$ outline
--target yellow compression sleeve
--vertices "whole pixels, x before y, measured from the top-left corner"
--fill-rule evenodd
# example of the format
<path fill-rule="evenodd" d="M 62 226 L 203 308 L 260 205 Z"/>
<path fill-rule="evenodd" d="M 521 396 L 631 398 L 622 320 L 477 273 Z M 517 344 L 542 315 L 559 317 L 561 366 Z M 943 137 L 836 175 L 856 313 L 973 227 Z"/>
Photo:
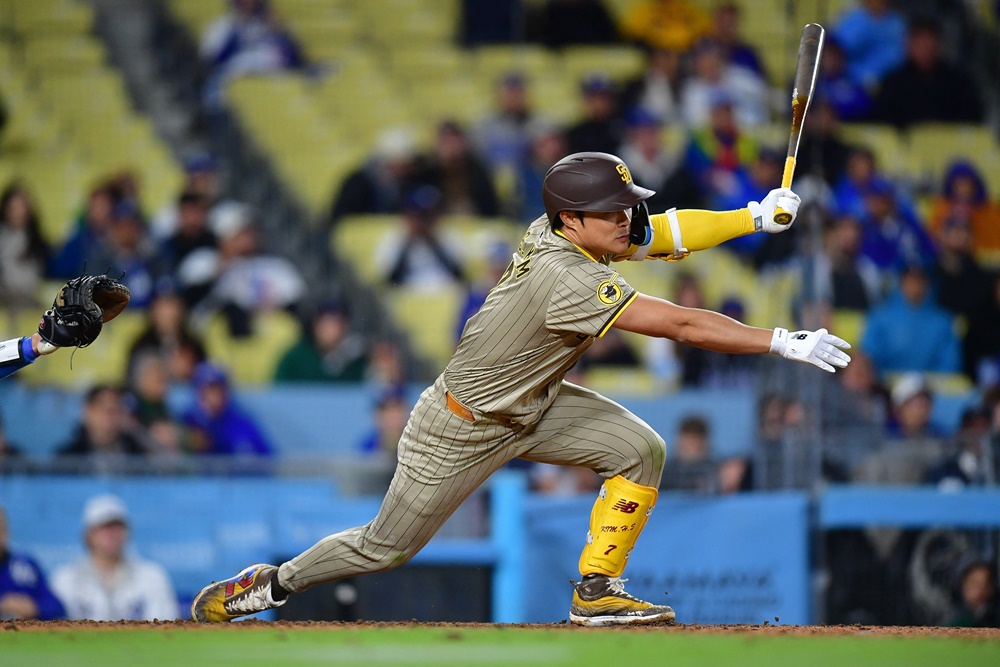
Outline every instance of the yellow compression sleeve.
<path fill-rule="evenodd" d="M 750 212 L 747 208 L 719 212 L 696 209 L 684 209 L 676 211 L 681 240 L 678 246 L 692 252 L 713 247 L 727 240 L 752 233 L 756 230 Z M 653 231 L 653 240 L 646 257 L 657 259 L 674 259 L 675 244 L 667 213 L 651 215 L 650 220 Z M 624 255 L 615 257 L 616 262 L 631 257 L 639 247 L 632 245 Z"/>

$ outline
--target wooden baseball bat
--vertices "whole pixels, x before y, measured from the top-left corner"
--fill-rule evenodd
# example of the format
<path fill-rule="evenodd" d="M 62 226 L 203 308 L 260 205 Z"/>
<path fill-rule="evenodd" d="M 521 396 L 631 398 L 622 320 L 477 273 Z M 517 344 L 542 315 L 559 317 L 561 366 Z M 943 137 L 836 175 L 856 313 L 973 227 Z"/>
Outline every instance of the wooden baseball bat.
<path fill-rule="evenodd" d="M 787 188 L 791 187 L 800 140 L 800 135 L 804 120 L 813 95 L 821 57 L 825 34 L 823 27 L 818 24 L 811 23 L 804 26 L 800 42 L 791 100 L 791 130 L 786 159 L 780 187 Z M 792 220 L 791 214 L 778 207 L 772 220 L 779 224 L 789 224 Z"/>

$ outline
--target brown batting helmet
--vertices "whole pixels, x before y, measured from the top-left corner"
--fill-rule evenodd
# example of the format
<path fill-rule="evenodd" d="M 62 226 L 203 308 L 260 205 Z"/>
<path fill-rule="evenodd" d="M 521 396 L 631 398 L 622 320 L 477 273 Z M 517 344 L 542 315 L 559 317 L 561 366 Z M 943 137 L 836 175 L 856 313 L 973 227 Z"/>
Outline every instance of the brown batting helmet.
<path fill-rule="evenodd" d="M 651 190 L 637 186 L 633 181 L 628 168 L 620 158 L 611 154 L 599 152 L 582 152 L 570 155 L 560 160 L 549 169 L 542 183 L 542 193 L 545 210 L 550 222 L 555 222 L 560 212 L 564 210 L 599 212 L 613 212 L 629 209 L 656 193 Z"/>

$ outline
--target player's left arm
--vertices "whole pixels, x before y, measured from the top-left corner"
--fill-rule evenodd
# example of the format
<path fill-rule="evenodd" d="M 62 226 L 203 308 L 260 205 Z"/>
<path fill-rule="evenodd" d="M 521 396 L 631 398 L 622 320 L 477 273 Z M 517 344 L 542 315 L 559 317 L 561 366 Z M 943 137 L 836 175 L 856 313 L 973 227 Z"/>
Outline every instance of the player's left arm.
<path fill-rule="evenodd" d="M 0 342 L 0 380 L 33 363 L 41 354 L 38 346 L 41 340 L 40 335 L 36 333 L 32 335 L 16 338 Z"/>
<path fill-rule="evenodd" d="M 780 225 L 772 220 L 776 208 L 781 208 L 791 213 L 793 222 L 800 203 L 800 197 L 786 187 L 773 190 L 760 202 L 752 201 L 744 208 L 728 211 L 712 211 L 696 209 L 671 209 L 664 213 L 649 215 L 644 203 L 632 209 L 631 244 L 627 252 L 615 258 L 615 261 L 625 260 L 660 259 L 675 261 L 682 259 L 692 252 L 710 248 L 730 239 L 760 231 L 779 233 L 788 229 L 792 224 Z"/>
<path fill-rule="evenodd" d="M 668 301 L 639 293 L 617 316 L 612 326 L 631 332 L 669 339 L 703 349 L 732 354 L 757 354 L 770 353 L 795 361 L 811 364 L 830 372 L 847 366 L 851 358 L 841 350 L 851 348 L 848 343 L 824 330 L 790 332 L 784 328 L 767 329 L 749 326 L 714 311 L 679 306 Z"/>

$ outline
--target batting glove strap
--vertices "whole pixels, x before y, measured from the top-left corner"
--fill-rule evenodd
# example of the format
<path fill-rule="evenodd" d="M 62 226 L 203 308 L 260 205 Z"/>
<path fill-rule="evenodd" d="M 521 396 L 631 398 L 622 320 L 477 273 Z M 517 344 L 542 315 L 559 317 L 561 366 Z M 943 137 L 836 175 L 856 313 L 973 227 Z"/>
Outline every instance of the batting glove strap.
<path fill-rule="evenodd" d="M 791 333 L 784 328 L 776 328 L 773 333 L 769 351 L 773 354 L 798 362 L 811 364 L 831 373 L 847 366 L 851 359 L 843 350 L 851 347 L 849 343 L 831 334 L 825 328 L 814 331 L 800 331 Z"/>

